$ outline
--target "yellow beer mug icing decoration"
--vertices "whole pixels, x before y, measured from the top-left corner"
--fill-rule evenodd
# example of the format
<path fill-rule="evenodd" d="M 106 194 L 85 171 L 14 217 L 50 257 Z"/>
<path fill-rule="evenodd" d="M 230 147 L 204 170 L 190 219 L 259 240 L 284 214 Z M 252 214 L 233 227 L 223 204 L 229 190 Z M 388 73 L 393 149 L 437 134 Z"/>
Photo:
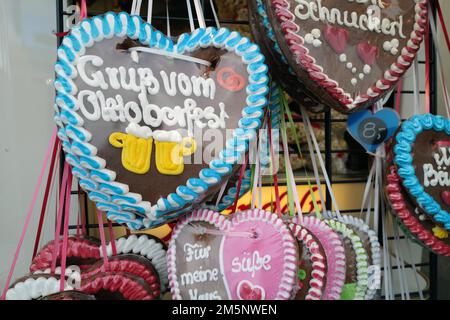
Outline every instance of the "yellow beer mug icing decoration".
<path fill-rule="evenodd" d="M 183 173 L 184 169 L 184 161 L 183 157 L 192 155 L 196 150 L 196 143 L 194 138 L 188 137 L 183 138 L 179 132 L 175 131 L 156 130 L 153 135 L 155 142 L 155 159 L 157 169 L 161 174 L 172 175 L 178 175 Z"/>
<path fill-rule="evenodd" d="M 144 174 L 149 171 L 153 144 L 152 131 L 148 126 L 140 126 L 135 123 L 130 123 L 126 129 L 126 133 L 118 132 L 112 133 L 109 137 L 110 144 L 117 148 L 122 148 L 122 153 L 121 157 L 122 165 L 128 170 L 137 174 Z"/>

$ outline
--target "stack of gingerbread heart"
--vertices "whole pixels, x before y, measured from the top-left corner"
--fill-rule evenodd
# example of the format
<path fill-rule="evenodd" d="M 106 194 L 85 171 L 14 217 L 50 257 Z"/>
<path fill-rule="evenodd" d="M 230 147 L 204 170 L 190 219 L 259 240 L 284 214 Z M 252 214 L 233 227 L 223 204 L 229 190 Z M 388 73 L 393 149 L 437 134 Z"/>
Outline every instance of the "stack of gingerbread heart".
<path fill-rule="evenodd" d="M 343 113 L 351 113 L 371 106 L 387 95 L 412 64 L 422 41 L 427 21 L 427 0 L 384 1 L 318 0 L 249 0 L 250 21 L 254 37 L 260 46 L 273 77 L 292 97 L 311 110 L 321 110 L 324 106 L 331 107 Z"/>
<path fill-rule="evenodd" d="M 351 300 L 374 299 L 380 284 L 380 246 L 375 233 L 361 220 L 353 217 L 329 213 L 323 220 L 312 216 L 281 217 L 274 213 L 256 209 L 235 213 L 229 216 L 225 216 L 211 210 L 203 209 L 194 212 L 181 220 L 174 229 L 167 254 L 169 283 L 173 299 L 206 300 L 335 300 L 342 299 Z"/>
<path fill-rule="evenodd" d="M 8 300 L 19 300 L 42 299 L 49 300 L 124 300 L 147 300 L 160 299 L 167 288 L 166 247 L 158 238 L 145 234 L 122 237 L 110 243 L 104 249 L 108 256 L 106 260 L 103 256 L 103 251 L 100 243 L 97 239 L 79 236 L 69 237 L 67 242 L 66 259 L 67 268 L 64 273 L 64 287 L 61 291 L 60 281 L 61 277 L 61 250 L 55 249 L 55 241 L 48 242 L 37 254 L 33 259 L 30 268 L 30 274 L 15 281 L 5 295 Z"/>

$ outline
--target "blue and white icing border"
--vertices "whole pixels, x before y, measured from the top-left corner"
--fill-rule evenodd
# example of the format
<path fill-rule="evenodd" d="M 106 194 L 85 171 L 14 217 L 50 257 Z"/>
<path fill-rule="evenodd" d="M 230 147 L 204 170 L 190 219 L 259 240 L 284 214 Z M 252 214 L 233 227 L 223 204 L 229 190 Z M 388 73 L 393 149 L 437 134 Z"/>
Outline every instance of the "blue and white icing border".
<path fill-rule="evenodd" d="M 415 169 L 413 165 L 413 145 L 416 140 L 417 136 L 425 131 L 431 131 L 444 132 L 450 136 L 450 120 L 443 117 L 429 114 L 423 115 L 415 115 L 403 123 L 400 131 L 396 137 L 396 144 L 393 150 L 395 155 L 394 161 L 398 168 L 398 174 L 403 180 L 402 184 L 415 199 L 428 215 L 432 216 L 434 220 L 443 224 L 447 230 L 450 230 L 450 213 L 442 208 L 438 202 L 433 197 L 427 193 L 417 177 Z"/>
<path fill-rule="evenodd" d="M 94 201 L 99 209 L 106 212 L 109 219 L 125 225 L 134 230 L 154 227 L 191 210 L 195 199 L 211 187 L 221 182 L 223 176 L 230 175 L 233 165 L 239 162 L 248 150 L 248 143 L 256 138 L 257 132 L 261 125 L 269 89 L 268 67 L 264 63 L 264 57 L 260 52 L 258 46 L 235 31 L 231 31 L 225 28 L 215 28 L 197 29 L 190 34 L 183 34 L 175 44 L 161 32 L 156 30 L 138 16 L 131 16 L 125 12 L 117 13 L 109 12 L 103 15 L 84 20 L 71 30 L 70 34 L 64 38 L 57 52 L 58 60 L 55 65 L 56 76 L 55 85 L 57 93 L 54 107 L 56 112 L 54 119 L 59 128 L 58 133 L 67 161 L 72 167 L 73 174 L 80 180 L 80 184 L 88 193 L 89 198 Z M 92 139 L 92 134 L 83 128 L 83 120 L 77 113 L 78 109 L 76 96 L 77 88 L 73 81 L 78 75 L 75 67 L 79 57 L 85 54 L 87 48 L 104 39 L 109 39 L 115 37 L 127 36 L 153 48 L 181 54 L 212 46 L 236 53 L 247 66 L 248 80 L 246 106 L 242 111 L 242 117 L 239 122 L 239 127 L 234 130 L 233 137 L 226 142 L 226 146 L 219 156 L 210 163 L 209 167 L 201 170 L 198 178 L 189 178 L 185 185 L 180 185 L 176 191 L 152 204 L 143 200 L 141 195 L 130 192 L 128 185 L 116 182 L 116 172 L 106 169 L 106 160 L 96 156 L 98 150 L 88 142 Z"/>

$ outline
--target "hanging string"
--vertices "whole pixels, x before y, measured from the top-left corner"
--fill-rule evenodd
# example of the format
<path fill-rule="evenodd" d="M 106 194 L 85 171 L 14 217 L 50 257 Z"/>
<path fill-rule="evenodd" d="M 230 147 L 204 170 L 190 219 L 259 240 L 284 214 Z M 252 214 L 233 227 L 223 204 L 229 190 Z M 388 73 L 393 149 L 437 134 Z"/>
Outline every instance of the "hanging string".
<path fill-rule="evenodd" d="M 153 0 L 148 0 L 147 18 L 147 22 L 150 24 L 152 24 L 152 19 L 153 13 L 152 15 L 153 7 Z M 166 0 L 166 4 L 167 6 L 167 2 Z"/>
<path fill-rule="evenodd" d="M 450 119 L 450 102 L 449 95 L 446 84 L 444 72 L 442 62 L 443 61 L 441 58 L 440 47 L 436 45 L 436 58 L 437 68 L 439 72 L 443 94 L 446 109 L 447 115 Z M 431 30 L 434 43 L 437 44 L 438 42 L 435 19 L 432 13 L 431 5 L 429 2 L 429 10 L 430 28 Z"/>
<path fill-rule="evenodd" d="M 112 249 L 112 255 L 115 256 L 117 255 L 117 251 L 115 239 L 115 235 L 113 227 L 111 220 L 108 219 L 108 225 L 110 240 L 111 245 Z"/>
<path fill-rule="evenodd" d="M 414 114 L 421 114 L 420 105 L 420 92 L 418 79 L 419 69 L 418 61 L 416 58 L 413 63 L 413 69 L 412 67 L 413 74 L 414 94 Z"/>
<path fill-rule="evenodd" d="M 4 300 L 11 281 L 23 243 L 32 215 L 39 193 L 40 188 L 51 153 L 56 140 L 57 134 L 57 128 L 55 127 L 52 134 L 49 145 L 46 152 L 44 157 L 44 161 L 34 190 L 33 197 L 26 215 L 25 221 L 20 237 L 19 242 L 14 255 L 13 260 L 10 267 L 8 275 L 6 279 L 4 288 L 2 293 L 1 300 Z"/>
<path fill-rule="evenodd" d="M 83 21 L 86 17 L 87 19 L 87 7 L 86 0 L 81 0 L 80 17 L 80 21 Z"/>
<path fill-rule="evenodd" d="M 289 152 L 288 147 L 287 139 L 286 126 L 284 115 L 284 108 L 282 107 L 281 127 L 281 131 L 282 141 L 284 151 L 284 155 L 286 163 L 286 171 L 288 183 L 288 191 L 292 192 L 292 196 L 296 206 L 297 210 L 297 214 L 301 223 L 303 220 L 303 214 L 302 209 L 300 203 L 297 187 L 294 176 L 293 170 L 291 165 Z M 292 204 L 290 204 L 291 209 L 292 214 L 293 212 Z M 292 197 L 289 202 L 292 203 L 292 199 Z"/>
<path fill-rule="evenodd" d="M 142 0 L 133 0 L 133 1 L 130 14 L 133 15 L 140 15 L 141 6 L 142 4 Z"/>
<path fill-rule="evenodd" d="M 215 206 L 217 209 L 220 204 L 220 202 L 221 202 L 226 189 L 229 181 L 229 179 L 226 179 L 226 180 L 222 185 L 217 197 L 215 205 Z"/>
<path fill-rule="evenodd" d="M 232 237 L 253 238 L 257 238 L 257 234 L 252 232 L 244 232 L 224 230 L 220 230 L 204 227 L 190 223 L 188 225 L 195 234 L 202 235 L 207 234 L 212 235 L 225 236 Z"/>
<path fill-rule="evenodd" d="M 334 207 L 334 210 L 339 218 L 342 218 L 340 212 L 337 202 L 335 198 L 334 194 L 328 174 L 322 156 L 318 143 L 313 130 L 312 127 L 309 117 L 304 108 L 301 108 L 303 118 L 306 120 L 308 130 L 314 146 L 321 168 L 329 193 L 331 197 L 332 203 Z M 308 137 L 308 133 L 307 131 L 307 135 Z"/>
<path fill-rule="evenodd" d="M 199 23 L 199 27 L 204 29 L 206 28 L 206 24 L 205 19 L 203 13 L 202 7 L 199 0 L 193 0 L 196 12 L 197 18 Z"/>
<path fill-rule="evenodd" d="M 57 167 L 56 164 L 59 163 L 60 139 L 56 139 L 56 143 L 54 144 L 47 178 L 46 187 L 44 194 L 43 202 L 41 208 L 40 217 L 36 235 L 35 240 L 32 258 L 36 256 L 39 246 L 42 230 L 44 224 L 44 220 L 47 210 L 47 205 L 50 194 L 54 183 L 55 173 Z"/>
<path fill-rule="evenodd" d="M 412 257 L 412 253 L 411 248 L 410 241 L 406 241 L 406 245 L 409 259 L 410 261 L 410 265 L 411 265 L 414 272 L 415 279 L 417 291 L 419 294 L 419 296 L 420 300 L 424 300 L 423 292 L 420 285 L 419 280 L 419 273 L 416 267 L 416 264 L 413 262 Z"/>
<path fill-rule="evenodd" d="M 133 52 L 133 51 L 149 53 L 164 56 L 182 60 L 199 64 L 209 67 L 211 66 L 211 62 L 206 60 L 201 59 L 189 56 L 167 51 L 154 48 L 142 47 L 133 47 L 128 49 L 129 52 Z"/>
<path fill-rule="evenodd" d="M 221 28 L 219 19 L 215 8 L 214 1 L 215 0 L 210 0 L 210 4 L 211 8 L 214 18 L 216 25 L 216 26 L 218 29 Z"/>
<path fill-rule="evenodd" d="M 440 4 L 439 0 L 435 0 L 434 3 L 435 3 L 438 14 L 439 19 L 441 24 L 441 26 L 448 49 L 449 53 L 450 51 L 450 40 L 446 25 L 445 26 L 445 21 L 442 10 Z"/>
<path fill-rule="evenodd" d="M 166 22 L 167 34 L 168 38 L 171 38 L 171 34 L 170 21 L 170 16 L 169 11 L 168 0 L 165 0 L 166 10 Z"/>
<path fill-rule="evenodd" d="M 70 215 L 71 195 L 72 181 L 72 174 L 69 169 L 66 189 L 65 210 L 63 233 L 63 240 L 61 256 L 60 265 L 61 265 L 60 284 L 60 292 L 64 291 L 65 285 L 65 275 L 67 258 L 68 238 L 69 225 Z"/>
<path fill-rule="evenodd" d="M 245 172 L 246 164 L 247 166 L 248 156 L 244 154 L 244 158 L 243 163 L 241 168 L 239 177 L 236 189 L 236 193 L 234 203 L 232 207 L 231 213 L 235 213 L 237 210 L 238 205 L 238 201 L 240 197 L 241 185 L 242 187 L 242 182 Z"/>
<path fill-rule="evenodd" d="M 67 185 L 68 177 L 70 169 L 68 163 L 64 162 L 63 175 L 60 190 L 58 210 L 57 209 L 56 225 L 54 237 L 54 246 L 52 255 L 51 274 L 55 273 L 57 258 L 59 254 L 60 236 L 64 204 L 65 194 L 67 190 Z"/>
<path fill-rule="evenodd" d="M 188 14 L 190 26 L 191 33 L 192 32 L 195 30 L 195 26 L 194 22 L 192 9 L 191 5 L 190 0 L 186 0 Z"/>
<path fill-rule="evenodd" d="M 108 270 L 109 268 L 109 263 L 107 251 L 105 235 L 104 228 L 104 224 L 103 220 L 102 213 L 100 210 L 96 209 L 97 213 L 97 219 L 99 230 L 101 243 L 101 247 L 103 258 L 103 266 L 104 270 Z"/>
<path fill-rule="evenodd" d="M 274 183 L 275 198 L 276 204 L 277 213 L 280 218 L 282 217 L 281 206 L 279 187 L 278 180 L 278 175 L 276 171 L 275 173 L 275 156 L 273 143 L 272 136 L 271 112 L 270 110 L 267 114 L 267 124 L 269 144 L 270 156 L 271 157 L 270 166 L 271 174 L 273 175 Z"/>
<path fill-rule="evenodd" d="M 401 100 L 402 92 L 401 92 L 403 88 L 403 79 L 400 79 L 397 85 L 397 87 L 395 99 L 395 109 L 398 114 L 401 115 Z"/>

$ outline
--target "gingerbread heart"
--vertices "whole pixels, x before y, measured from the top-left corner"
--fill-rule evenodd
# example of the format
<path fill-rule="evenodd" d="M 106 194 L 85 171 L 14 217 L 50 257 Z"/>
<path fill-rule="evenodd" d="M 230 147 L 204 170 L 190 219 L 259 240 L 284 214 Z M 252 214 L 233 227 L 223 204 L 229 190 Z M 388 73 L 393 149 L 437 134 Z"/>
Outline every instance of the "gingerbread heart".
<path fill-rule="evenodd" d="M 442 197 L 443 192 L 448 191 L 450 186 L 450 120 L 442 117 L 429 114 L 423 115 L 416 115 L 404 122 L 400 130 L 395 138 L 395 144 L 393 148 L 394 162 L 397 168 L 397 172 L 402 180 L 402 185 L 411 198 L 416 207 L 420 207 L 424 213 L 443 225 L 447 231 L 450 230 L 450 212 L 446 199 Z"/>
<path fill-rule="evenodd" d="M 172 239 L 169 245 L 168 256 L 169 280 L 173 299 L 210 300 L 226 299 L 241 300 L 270 300 L 279 299 L 286 300 L 291 298 L 295 282 L 298 254 L 294 239 L 285 225 L 276 215 L 260 210 L 251 210 L 235 214 L 232 218 L 228 219 L 216 212 L 205 210 L 199 210 L 182 220 L 175 228 Z"/>
<path fill-rule="evenodd" d="M 402 179 L 400 178 L 394 165 L 390 164 L 387 168 L 386 177 L 387 182 L 385 189 L 386 198 L 388 199 L 392 209 L 392 211 L 397 219 L 403 227 L 404 232 L 422 246 L 438 254 L 445 256 L 450 256 L 450 239 L 447 232 L 447 238 L 438 238 L 434 233 L 433 229 L 436 228 L 436 224 L 428 217 L 423 212 L 422 208 L 416 207 L 415 203 L 412 201 L 406 190 L 402 185 Z"/>
<path fill-rule="evenodd" d="M 386 95 L 408 69 L 415 58 L 424 34 L 427 21 L 427 0 L 408 0 L 385 3 L 384 1 L 314 0 L 265 0 L 267 10 L 278 43 L 285 57 L 298 76 L 318 100 L 333 107 L 342 112 L 350 113 L 372 105 Z M 318 35 L 311 41 L 314 34 Z"/>
<path fill-rule="evenodd" d="M 292 220 L 292 223 L 302 226 L 306 229 L 318 239 L 325 251 L 327 267 L 326 270 L 326 284 L 322 296 L 322 300 L 339 300 L 340 298 L 345 281 L 346 269 L 346 258 L 343 243 L 337 234 L 323 221 L 311 216 L 305 216 L 301 219 L 295 216 Z"/>
<path fill-rule="evenodd" d="M 268 85 L 267 67 L 257 45 L 251 43 L 249 39 L 227 29 L 208 28 L 181 35 L 176 43 L 137 17 L 122 13 L 108 13 L 104 15 L 84 20 L 65 37 L 58 51 L 56 86 L 55 120 L 60 128 L 59 133 L 68 162 L 72 167 L 73 174 L 80 179 L 80 184 L 100 210 L 107 212 L 107 217 L 133 229 L 152 228 L 165 223 L 188 211 L 215 193 L 232 173 L 247 150 L 249 141 L 255 139 L 267 101 Z M 202 136 L 214 132 L 218 147 L 211 151 Z"/>

